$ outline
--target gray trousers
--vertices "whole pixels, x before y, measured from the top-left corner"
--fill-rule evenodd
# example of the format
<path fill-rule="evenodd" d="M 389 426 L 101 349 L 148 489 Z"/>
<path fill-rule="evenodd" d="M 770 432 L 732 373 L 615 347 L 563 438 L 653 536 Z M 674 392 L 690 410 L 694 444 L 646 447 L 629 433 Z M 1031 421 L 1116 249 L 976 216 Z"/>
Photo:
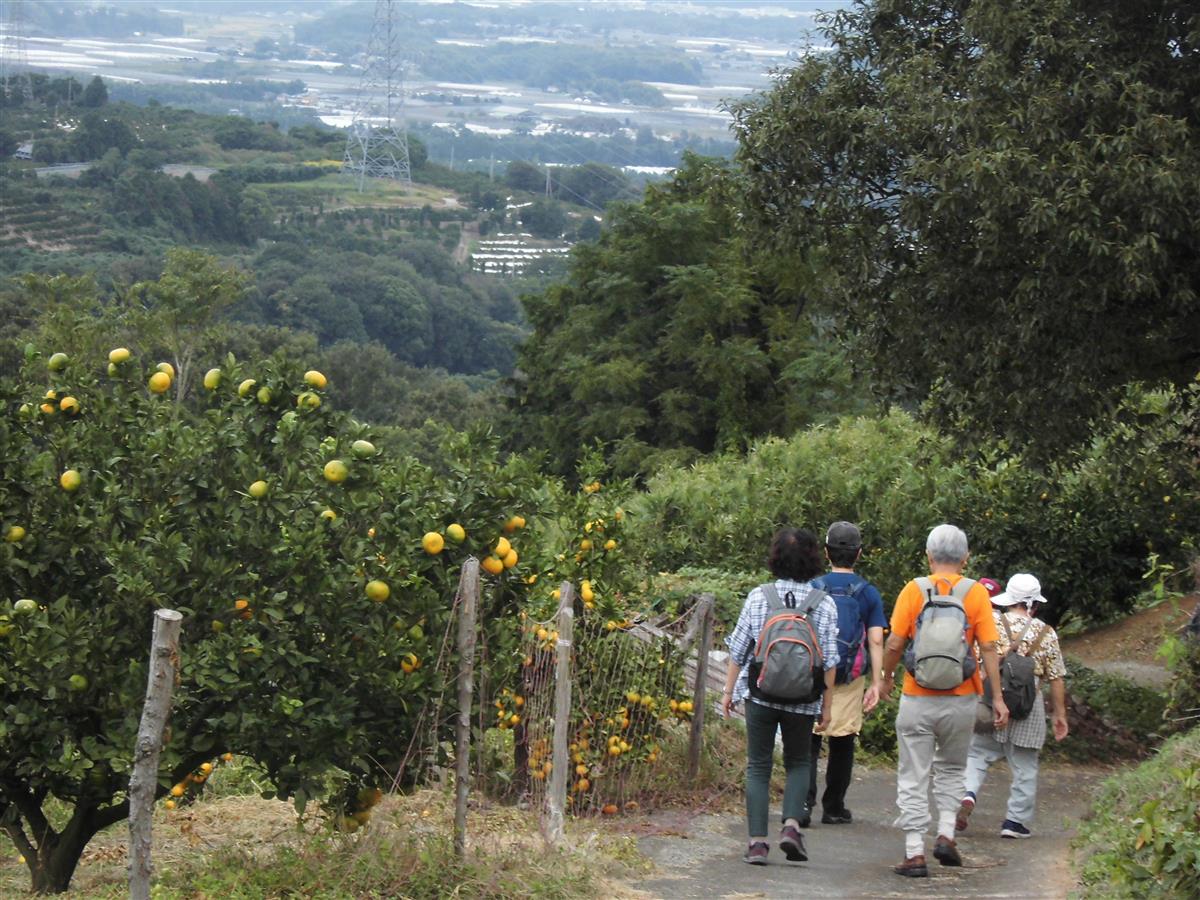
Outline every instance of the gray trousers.
<path fill-rule="evenodd" d="M 928 796 L 931 779 L 934 797 L 939 813 L 955 814 L 965 791 L 965 773 L 978 696 L 970 694 L 963 696 L 902 696 L 896 722 L 899 751 L 897 782 L 897 803 L 900 813 L 894 824 L 906 832 L 926 832 L 931 820 Z"/>
<path fill-rule="evenodd" d="M 1033 822 L 1035 809 L 1039 759 L 1039 750 L 1017 746 L 1010 741 L 999 743 L 990 732 L 986 734 L 974 734 L 971 742 L 966 775 L 965 790 L 977 794 L 983 784 L 990 765 L 1003 758 L 1007 761 L 1011 774 L 1011 786 L 1007 806 L 1006 819 L 1029 827 Z"/>

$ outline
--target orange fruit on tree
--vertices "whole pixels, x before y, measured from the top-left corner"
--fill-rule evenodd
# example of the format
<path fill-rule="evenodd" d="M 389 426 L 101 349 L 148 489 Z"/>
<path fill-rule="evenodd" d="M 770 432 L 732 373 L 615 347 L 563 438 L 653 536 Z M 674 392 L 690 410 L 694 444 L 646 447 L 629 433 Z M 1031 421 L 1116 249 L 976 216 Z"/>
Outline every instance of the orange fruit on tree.
<path fill-rule="evenodd" d="M 256 384 L 255 379 L 247 378 L 240 383 L 238 387 L 237 392 L 240 397 L 247 397 L 253 390 Z"/>
<path fill-rule="evenodd" d="M 513 568 L 517 563 L 519 558 L 516 550 L 511 548 L 502 561 L 504 568 Z"/>
<path fill-rule="evenodd" d="M 309 370 L 304 375 L 304 382 L 314 389 L 320 390 L 325 388 L 327 384 L 327 379 L 322 373 L 316 370 Z"/>
<path fill-rule="evenodd" d="M 215 390 L 219 387 L 222 377 L 221 369 L 217 368 L 212 368 L 206 372 L 202 382 L 205 389 L 210 391 Z"/>
<path fill-rule="evenodd" d="M 335 484 L 339 484 L 345 481 L 349 473 L 348 467 L 339 459 L 333 459 L 326 463 L 323 469 L 323 474 L 326 480 Z"/>
<path fill-rule="evenodd" d="M 151 392 L 157 394 L 163 394 L 171 387 L 172 379 L 166 372 L 158 371 L 151 376 L 148 381 L 148 387 Z"/>
<path fill-rule="evenodd" d="M 57 352 L 52 355 L 47 362 L 47 366 L 50 371 L 61 371 L 68 364 L 68 358 L 66 354 L 61 352 Z"/>
<path fill-rule="evenodd" d="M 498 540 L 494 548 L 493 552 L 496 557 L 502 560 L 509 552 L 511 548 L 510 542 L 505 538 L 501 537 Z"/>
<path fill-rule="evenodd" d="M 161 362 L 156 365 L 156 370 L 167 375 L 169 379 L 173 380 L 176 376 L 176 371 L 171 363 L 167 362 Z"/>
<path fill-rule="evenodd" d="M 110 351 L 108 355 L 109 362 L 118 365 L 127 361 L 131 358 L 131 353 L 127 348 L 121 347 Z"/>
<path fill-rule="evenodd" d="M 601 810 L 604 815 L 615 815 L 619 810 L 615 804 L 610 803 L 604 805 Z"/>
<path fill-rule="evenodd" d="M 368 582 L 365 588 L 366 595 L 371 600 L 378 603 L 386 600 L 390 595 L 390 588 L 388 584 L 380 580 L 375 579 Z"/>
<path fill-rule="evenodd" d="M 431 531 L 425 534 L 422 539 L 422 547 L 427 554 L 434 555 L 441 553 L 444 548 L 445 544 L 444 538 L 440 533 Z"/>
<path fill-rule="evenodd" d="M 78 489 L 82 481 L 82 476 L 77 470 L 69 469 L 62 473 L 59 480 L 61 488 L 68 492 L 72 492 Z"/>
<path fill-rule="evenodd" d="M 64 412 L 71 415 L 79 413 L 79 402 L 74 396 L 67 396 L 62 399 L 59 404 L 59 408 Z"/>
<path fill-rule="evenodd" d="M 504 571 L 504 565 L 502 561 L 494 556 L 488 556 L 481 561 L 481 565 L 484 570 L 493 575 L 497 575 Z"/>
<path fill-rule="evenodd" d="M 5 532 L 4 538 L 7 543 L 19 543 L 25 539 L 27 533 L 25 528 L 19 525 L 11 525 Z"/>
<path fill-rule="evenodd" d="M 466 538 L 466 532 L 462 525 L 457 523 L 453 523 L 446 527 L 446 536 L 455 543 L 461 544 Z"/>
<path fill-rule="evenodd" d="M 268 491 L 268 483 L 264 480 L 257 480 L 250 485 L 248 489 L 248 494 L 253 498 L 260 499 L 266 495 Z"/>
<path fill-rule="evenodd" d="M 185 792 L 185 787 L 181 784 L 176 784 L 171 788 L 170 793 L 173 797 L 178 797 L 182 796 Z"/>

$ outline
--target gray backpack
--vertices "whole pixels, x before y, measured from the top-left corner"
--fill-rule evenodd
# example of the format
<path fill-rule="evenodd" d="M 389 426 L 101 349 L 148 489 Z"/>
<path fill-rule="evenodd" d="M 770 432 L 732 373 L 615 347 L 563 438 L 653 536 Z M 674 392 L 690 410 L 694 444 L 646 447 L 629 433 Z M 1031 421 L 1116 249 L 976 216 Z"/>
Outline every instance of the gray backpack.
<path fill-rule="evenodd" d="M 977 666 L 975 657 L 967 643 L 966 634 L 968 623 L 963 600 L 975 581 L 963 577 L 954 585 L 948 595 L 938 594 L 933 578 L 922 577 L 915 580 L 926 599 L 916 621 L 915 634 L 904 654 L 904 665 L 920 686 L 933 690 L 953 690 L 973 675 Z"/>
<path fill-rule="evenodd" d="M 808 616 L 827 595 L 819 589 L 811 588 L 803 604 L 797 607 L 794 595 L 789 592 L 781 599 L 774 584 L 760 586 L 768 605 L 767 619 L 760 633 L 749 669 L 749 688 L 751 697 L 768 702 L 788 704 L 811 703 L 821 698 L 824 688 L 824 664 L 818 636 Z"/>

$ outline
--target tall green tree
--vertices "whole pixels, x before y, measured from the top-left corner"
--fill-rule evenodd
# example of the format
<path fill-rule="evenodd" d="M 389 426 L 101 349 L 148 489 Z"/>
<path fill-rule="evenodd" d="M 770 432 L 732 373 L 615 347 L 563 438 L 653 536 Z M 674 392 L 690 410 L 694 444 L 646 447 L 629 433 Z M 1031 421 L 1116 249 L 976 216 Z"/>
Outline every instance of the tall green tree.
<path fill-rule="evenodd" d="M 969 423 L 977 433 L 1050 449 L 1086 434 L 1088 420 L 1116 401 L 1118 386 L 1135 379 L 1187 381 L 1200 365 L 1200 262 L 1193 223 L 1200 199 L 1200 23 L 1194 3 L 1128 0 L 875 0 L 838 14 L 827 25 L 828 54 L 811 56 L 781 77 L 774 89 L 733 109 L 747 183 L 746 210 L 763 243 L 784 254 L 826 246 L 830 269 L 826 287 L 876 378 L 892 397 L 918 404 L 927 398 L 941 423 Z"/>
<path fill-rule="evenodd" d="M 612 444 L 611 461 L 618 474 L 642 473 L 670 460 L 686 460 L 717 449 L 739 448 L 758 435 L 789 431 L 854 404 L 845 366 L 836 347 L 821 337 L 806 289 L 811 276 L 808 259 L 761 259 L 738 236 L 735 198 L 739 187 L 725 163 L 688 157 L 672 182 L 648 189 L 644 203 L 618 206 L 600 240 L 575 248 L 568 279 L 525 301 L 533 333 L 519 353 L 514 403 L 518 415 L 518 443 L 546 450 L 560 471 L 569 472 L 582 447 L 596 441 Z"/>

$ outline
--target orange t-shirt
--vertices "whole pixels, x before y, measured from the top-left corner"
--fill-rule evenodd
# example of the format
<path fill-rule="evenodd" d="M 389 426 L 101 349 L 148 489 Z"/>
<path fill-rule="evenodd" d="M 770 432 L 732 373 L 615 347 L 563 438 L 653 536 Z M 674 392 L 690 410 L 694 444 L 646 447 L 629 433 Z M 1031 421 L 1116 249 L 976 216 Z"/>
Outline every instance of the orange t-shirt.
<path fill-rule="evenodd" d="M 992 611 L 989 594 L 982 584 L 975 583 L 964 597 L 963 603 L 968 623 L 966 634 L 967 645 L 971 646 L 977 641 L 984 644 L 997 641 L 999 637 Z M 891 618 L 892 632 L 911 641 L 915 636 L 916 620 L 925 602 L 925 596 L 915 580 L 909 582 L 898 595 Z M 956 688 L 949 690 L 934 690 L 919 685 L 911 673 L 904 672 L 903 694 L 923 696 L 982 694 L 982 675 L 978 667 L 975 674 Z M 931 577 L 939 594 L 949 594 L 941 579 L 953 586 L 964 576 L 955 574 L 942 574 Z"/>

